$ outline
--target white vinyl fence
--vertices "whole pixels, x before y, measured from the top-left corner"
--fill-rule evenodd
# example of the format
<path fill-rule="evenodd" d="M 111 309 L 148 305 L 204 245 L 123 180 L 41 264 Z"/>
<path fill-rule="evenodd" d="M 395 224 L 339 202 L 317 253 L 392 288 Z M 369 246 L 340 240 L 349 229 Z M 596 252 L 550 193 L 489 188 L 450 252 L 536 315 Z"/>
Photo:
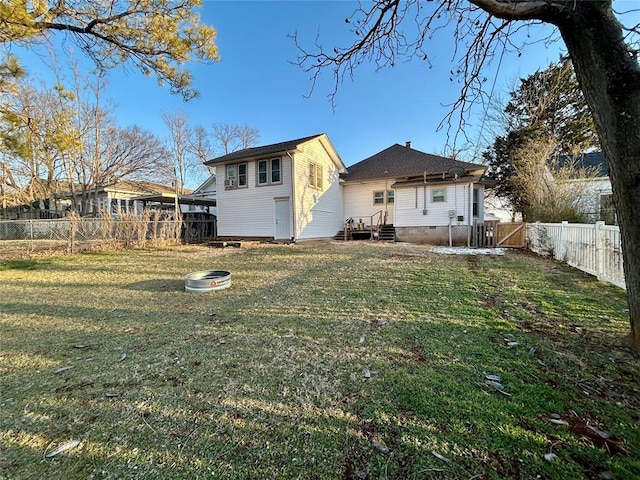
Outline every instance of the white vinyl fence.
<path fill-rule="evenodd" d="M 535 223 L 527 224 L 527 242 L 530 250 L 540 255 L 551 256 L 572 266 L 622 288 L 626 288 L 623 267 L 623 258 L 619 227 L 606 225 L 602 221 L 595 224 L 570 224 L 566 222 L 560 223 Z"/>

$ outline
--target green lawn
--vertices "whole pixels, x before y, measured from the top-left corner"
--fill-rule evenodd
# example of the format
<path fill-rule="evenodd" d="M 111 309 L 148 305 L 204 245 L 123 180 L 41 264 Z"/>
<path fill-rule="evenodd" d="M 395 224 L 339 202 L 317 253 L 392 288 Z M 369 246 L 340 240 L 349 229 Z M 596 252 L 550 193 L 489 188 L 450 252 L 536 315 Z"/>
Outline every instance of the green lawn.
<path fill-rule="evenodd" d="M 324 242 L 287 246 L 255 246 L 238 249 L 195 247 L 88 254 L 67 257 L 0 261 L 0 479 L 503 479 L 640 478 L 640 364 L 625 345 L 628 323 L 624 292 L 562 265 L 521 252 L 498 256 L 436 255 L 419 246 Z M 224 269 L 233 272 L 231 289 L 205 293 L 184 293 L 184 274 L 203 269 Z M 78 445 L 52 456 L 57 448 L 72 440 Z"/>

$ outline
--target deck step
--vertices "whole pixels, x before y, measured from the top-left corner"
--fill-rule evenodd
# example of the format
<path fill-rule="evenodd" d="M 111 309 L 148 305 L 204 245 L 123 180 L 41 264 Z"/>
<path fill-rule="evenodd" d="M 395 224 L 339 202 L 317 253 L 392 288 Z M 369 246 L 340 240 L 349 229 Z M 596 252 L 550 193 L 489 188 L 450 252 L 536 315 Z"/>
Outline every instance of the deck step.
<path fill-rule="evenodd" d="M 381 227 L 378 238 L 379 240 L 391 242 L 395 242 L 395 227 L 392 225 L 385 225 Z M 359 231 L 354 229 L 351 234 L 347 236 L 346 240 L 360 240 L 369 239 L 371 234 L 369 230 Z M 345 241 L 345 233 L 344 229 L 336 233 L 336 234 L 332 239 Z"/>

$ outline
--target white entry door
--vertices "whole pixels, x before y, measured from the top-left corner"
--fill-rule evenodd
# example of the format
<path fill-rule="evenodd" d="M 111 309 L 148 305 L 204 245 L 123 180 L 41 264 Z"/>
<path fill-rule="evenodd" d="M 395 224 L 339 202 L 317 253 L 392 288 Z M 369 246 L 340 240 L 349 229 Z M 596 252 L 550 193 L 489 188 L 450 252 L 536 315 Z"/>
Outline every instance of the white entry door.
<path fill-rule="evenodd" d="M 290 210 L 289 199 L 275 199 L 275 239 L 289 239 L 291 235 L 290 230 Z"/>

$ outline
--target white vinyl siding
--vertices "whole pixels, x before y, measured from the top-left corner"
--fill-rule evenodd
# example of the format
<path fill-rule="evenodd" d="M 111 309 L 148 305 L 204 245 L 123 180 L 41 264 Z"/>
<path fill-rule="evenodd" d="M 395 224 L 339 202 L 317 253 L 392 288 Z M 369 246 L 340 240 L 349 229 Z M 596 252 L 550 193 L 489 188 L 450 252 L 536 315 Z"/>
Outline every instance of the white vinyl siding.
<path fill-rule="evenodd" d="M 247 162 L 247 188 L 232 189 L 220 188 L 217 192 L 218 235 L 222 236 L 239 237 L 274 237 L 275 233 L 275 198 L 288 198 L 292 197 L 291 178 L 291 160 L 287 157 L 280 160 L 282 182 L 268 187 L 257 187 L 257 174 L 258 162 Z"/>
<path fill-rule="evenodd" d="M 323 143 L 323 137 L 318 137 L 298 146 L 295 152 L 280 157 L 278 162 L 269 162 L 267 170 L 267 179 L 271 180 L 271 184 L 261 184 L 259 174 L 261 160 L 247 162 L 247 189 L 219 189 L 217 197 L 218 209 L 218 232 L 221 237 L 276 237 L 276 200 L 289 200 L 291 213 L 290 224 L 291 233 L 287 238 L 303 239 L 324 238 L 331 238 L 341 229 L 343 224 L 342 191 L 339 182 L 339 171 Z M 310 164 L 315 165 L 314 186 L 310 185 Z M 275 184 L 279 174 L 281 182 Z"/>
<path fill-rule="evenodd" d="M 394 226 L 399 227 L 422 226 L 447 226 L 449 222 L 449 210 L 455 211 L 454 223 L 458 224 L 457 217 L 462 215 L 464 219 L 462 223 L 466 225 L 472 223 L 470 219 L 473 199 L 473 184 L 454 184 L 438 186 L 436 190 L 444 191 L 446 201 L 432 202 L 432 186 L 405 187 L 395 188 L 395 219 Z M 479 193 L 480 204 L 479 208 L 482 213 L 482 202 L 483 194 L 482 189 Z M 426 216 L 422 213 L 426 209 Z"/>
<path fill-rule="evenodd" d="M 358 183 L 348 183 L 343 185 L 344 193 L 344 203 L 345 219 L 353 217 L 356 221 L 361 218 L 369 225 L 372 216 L 376 216 L 382 210 L 383 221 L 386 213 L 386 224 L 394 224 L 394 215 L 395 203 L 379 204 L 374 204 L 374 192 L 380 192 L 384 200 L 384 192 L 387 191 L 387 195 L 391 190 L 387 187 L 392 183 L 388 181 L 381 180 L 372 182 Z"/>
<path fill-rule="evenodd" d="M 295 213 L 295 223 L 294 228 L 296 239 L 332 238 L 342 227 L 344 221 L 343 214 L 342 190 L 339 180 L 339 171 L 320 140 L 315 139 L 304 144 L 302 152 L 295 154 Z"/>

